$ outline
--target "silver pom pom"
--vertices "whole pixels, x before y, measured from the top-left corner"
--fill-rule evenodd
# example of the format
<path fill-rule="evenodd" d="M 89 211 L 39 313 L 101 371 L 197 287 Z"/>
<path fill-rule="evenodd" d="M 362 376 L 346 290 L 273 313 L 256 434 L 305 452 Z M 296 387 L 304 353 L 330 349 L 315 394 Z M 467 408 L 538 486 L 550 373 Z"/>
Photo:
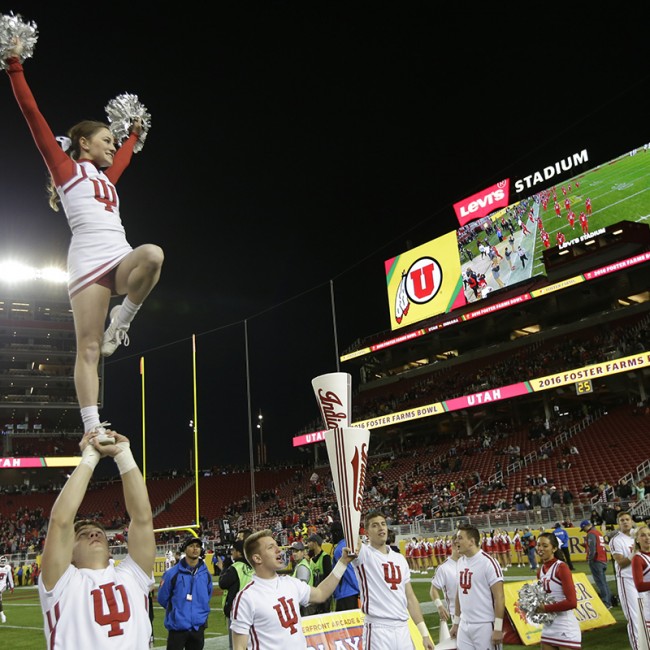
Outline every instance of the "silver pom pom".
<path fill-rule="evenodd" d="M 109 101 L 105 108 L 109 123 L 110 129 L 118 144 L 121 145 L 130 135 L 132 129 L 133 119 L 140 117 L 143 129 L 137 142 L 134 147 L 134 153 L 139 152 L 142 148 L 151 124 L 151 116 L 144 105 L 140 102 L 137 95 L 124 93 Z"/>
<path fill-rule="evenodd" d="M 529 623 L 541 625 L 551 623 L 556 617 L 556 613 L 551 613 L 547 612 L 541 613 L 537 611 L 540 605 L 554 602 L 549 594 L 545 592 L 540 582 L 533 583 L 527 583 L 522 586 L 518 593 L 518 600 L 515 606 L 516 611 L 526 619 Z"/>
<path fill-rule="evenodd" d="M 22 64 L 24 60 L 33 56 L 33 50 L 38 38 L 38 31 L 35 23 L 31 22 L 25 22 L 20 15 L 11 13 L 7 15 L 0 15 L 0 69 L 7 69 L 6 60 L 11 54 L 16 44 L 16 38 L 22 43 L 22 52 L 19 58 Z"/>

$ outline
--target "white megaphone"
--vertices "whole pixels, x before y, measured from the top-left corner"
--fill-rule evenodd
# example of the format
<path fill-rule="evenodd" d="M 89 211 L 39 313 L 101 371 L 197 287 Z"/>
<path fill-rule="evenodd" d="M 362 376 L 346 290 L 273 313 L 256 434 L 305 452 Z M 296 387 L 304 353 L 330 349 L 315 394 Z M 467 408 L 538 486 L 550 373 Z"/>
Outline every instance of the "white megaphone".
<path fill-rule="evenodd" d="M 456 638 L 451 638 L 448 625 L 446 621 L 441 621 L 440 624 L 439 642 L 435 646 L 436 650 L 457 650 Z"/>

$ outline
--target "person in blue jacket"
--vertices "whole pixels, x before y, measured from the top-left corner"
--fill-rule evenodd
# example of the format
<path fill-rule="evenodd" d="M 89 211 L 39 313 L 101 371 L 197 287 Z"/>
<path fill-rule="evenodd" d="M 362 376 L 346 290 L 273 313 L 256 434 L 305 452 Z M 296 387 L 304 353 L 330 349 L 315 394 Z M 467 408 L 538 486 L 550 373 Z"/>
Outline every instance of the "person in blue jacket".
<path fill-rule="evenodd" d="M 180 561 L 163 574 L 157 596 L 158 603 L 165 609 L 164 627 L 168 630 L 167 650 L 202 650 L 204 646 L 204 634 L 210 611 L 210 601 L 213 589 L 213 581 L 211 573 L 201 556 L 203 549 L 201 540 L 195 537 L 189 537 L 182 543 L 181 550 L 185 555 Z"/>
<path fill-rule="evenodd" d="M 348 610 L 360 608 L 359 600 L 360 592 L 357 577 L 352 564 L 349 564 L 339 583 L 333 593 L 335 604 L 334 610 L 338 612 Z M 330 527 L 330 533 L 332 542 L 335 546 L 333 552 L 333 564 L 336 564 L 342 555 L 346 542 L 344 538 L 342 524 L 335 520 Z"/>

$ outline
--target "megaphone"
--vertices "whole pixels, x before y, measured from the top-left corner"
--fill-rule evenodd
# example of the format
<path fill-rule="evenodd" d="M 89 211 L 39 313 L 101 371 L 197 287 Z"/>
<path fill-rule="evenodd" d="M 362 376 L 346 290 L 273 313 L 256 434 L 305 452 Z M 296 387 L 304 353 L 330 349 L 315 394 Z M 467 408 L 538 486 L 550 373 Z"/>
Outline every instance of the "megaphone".
<path fill-rule="evenodd" d="M 445 621 L 441 621 L 440 624 L 439 642 L 435 646 L 436 650 L 456 650 L 457 648 L 456 639 L 450 636 L 448 623 Z"/>

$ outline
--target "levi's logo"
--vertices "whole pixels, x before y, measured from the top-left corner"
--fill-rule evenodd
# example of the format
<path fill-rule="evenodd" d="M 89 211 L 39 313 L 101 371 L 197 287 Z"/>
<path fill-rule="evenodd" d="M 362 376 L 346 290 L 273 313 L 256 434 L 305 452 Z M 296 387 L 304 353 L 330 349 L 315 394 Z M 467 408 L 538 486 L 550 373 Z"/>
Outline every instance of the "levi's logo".
<path fill-rule="evenodd" d="M 509 197 L 509 179 L 506 179 L 496 184 L 461 201 L 454 204 L 454 209 L 460 225 L 464 225 L 470 221 L 478 219 L 487 215 L 498 208 L 507 206 Z"/>

